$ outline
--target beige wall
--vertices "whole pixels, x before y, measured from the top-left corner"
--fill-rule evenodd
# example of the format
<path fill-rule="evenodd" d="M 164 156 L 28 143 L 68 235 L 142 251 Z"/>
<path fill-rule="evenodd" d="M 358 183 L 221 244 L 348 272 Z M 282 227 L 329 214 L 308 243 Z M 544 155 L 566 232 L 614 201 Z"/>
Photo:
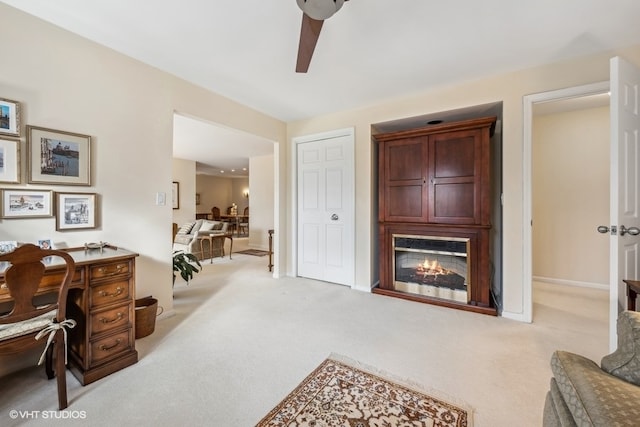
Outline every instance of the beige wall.
<path fill-rule="evenodd" d="M 21 137 L 22 165 L 22 183 L 18 185 L 1 185 L 6 188 L 27 188 L 98 193 L 101 201 L 100 224 L 96 230 L 55 232 L 55 218 L 0 221 L 0 240 L 16 240 L 22 242 L 34 242 L 43 237 L 48 237 L 58 244 L 78 246 L 86 242 L 102 240 L 138 252 L 136 275 L 136 291 L 138 295 L 154 295 L 167 312 L 173 308 L 171 272 L 171 224 L 174 214 L 171 206 L 173 115 L 175 111 L 250 133 L 272 141 L 285 142 L 286 125 L 282 122 L 91 42 L 0 3 L 0 40 L 4 40 L 0 73 L 0 97 L 20 101 L 23 108 L 22 123 L 39 126 L 91 135 L 93 139 L 92 152 L 92 185 L 88 187 L 26 185 L 26 141 Z M 158 191 L 167 194 L 167 202 L 163 207 L 155 204 Z M 0 359 L 0 376 L 6 364 Z"/>
<path fill-rule="evenodd" d="M 608 80 L 610 57 L 620 54 L 631 62 L 640 65 L 640 46 L 617 51 L 505 74 L 493 76 L 436 89 L 407 98 L 392 100 L 382 104 L 354 110 L 336 113 L 288 124 L 288 141 L 296 137 L 355 126 L 356 144 L 356 227 L 356 287 L 372 285 L 376 265 L 373 250 L 373 241 L 376 237 L 375 198 L 376 185 L 373 179 L 372 148 L 370 124 L 501 101 L 503 102 L 503 161 L 502 165 L 504 198 L 503 215 L 503 314 L 513 318 L 523 318 L 524 313 L 523 256 L 523 197 L 523 96 L 530 94 Z M 287 149 L 288 174 L 293 174 L 290 145 Z M 288 239 L 293 238 L 293 227 L 288 223 Z M 293 254 L 288 252 L 287 265 L 292 266 Z"/>
<path fill-rule="evenodd" d="M 230 178 L 199 174 L 195 177 L 196 183 L 196 192 L 201 195 L 201 205 L 196 207 L 197 213 L 211 213 L 211 209 L 215 206 L 219 207 L 222 214 L 226 214 L 226 210 L 233 202 L 238 206 L 238 212 L 242 213 L 244 208 L 248 205 L 248 200 L 242 194 L 244 190 L 249 188 L 249 178 Z"/>
<path fill-rule="evenodd" d="M 196 166 L 194 161 L 174 158 L 172 161 L 172 182 L 177 182 L 179 191 L 179 209 L 172 209 L 173 221 L 179 226 L 187 222 L 194 220 L 196 211 L 195 202 L 195 189 L 196 185 L 195 174 Z M 167 199 L 168 204 L 171 206 L 171 193 L 169 193 Z"/>
<path fill-rule="evenodd" d="M 268 250 L 268 230 L 274 228 L 274 159 L 273 155 L 252 157 L 250 160 L 250 175 L 249 179 L 250 187 L 250 223 L 249 246 L 256 249 Z"/>
<path fill-rule="evenodd" d="M 609 224 L 609 107 L 604 107 L 535 117 L 533 124 L 532 152 L 533 156 L 532 180 L 533 194 L 533 276 L 553 281 L 565 281 L 586 284 L 598 284 L 608 287 L 609 275 L 609 239 L 595 231 L 598 225 Z"/>

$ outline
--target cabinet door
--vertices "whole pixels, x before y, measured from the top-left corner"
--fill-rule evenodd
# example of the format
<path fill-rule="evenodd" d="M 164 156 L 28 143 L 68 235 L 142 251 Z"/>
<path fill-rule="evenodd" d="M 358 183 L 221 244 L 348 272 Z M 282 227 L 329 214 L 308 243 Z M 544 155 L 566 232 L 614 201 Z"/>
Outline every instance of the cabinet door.
<path fill-rule="evenodd" d="M 426 170 L 428 151 L 428 137 L 418 137 L 401 140 L 387 141 L 381 144 L 380 162 L 382 171 L 380 187 L 384 193 L 380 195 L 383 206 L 381 212 L 383 221 L 396 221 L 421 222 L 427 220 L 427 199 Z"/>
<path fill-rule="evenodd" d="M 428 222 L 435 223 L 464 224 L 482 224 L 484 220 L 482 212 L 483 198 L 488 196 L 483 189 L 488 183 L 488 150 L 484 149 L 488 137 L 483 129 L 478 129 L 431 135 L 429 143 L 429 165 L 428 169 L 429 191 L 428 201 L 429 205 L 429 211 Z"/>

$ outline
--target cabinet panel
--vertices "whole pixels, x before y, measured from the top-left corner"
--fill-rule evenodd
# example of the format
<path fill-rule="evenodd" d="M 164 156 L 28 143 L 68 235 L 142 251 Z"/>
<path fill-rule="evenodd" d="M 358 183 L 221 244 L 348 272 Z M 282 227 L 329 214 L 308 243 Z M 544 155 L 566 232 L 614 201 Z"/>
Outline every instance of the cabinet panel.
<path fill-rule="evenodd" d="M 450 134 L 432 136 L 431 141 L 432 150 L 433 178 L 439 178 L 468 177 L 474 177 L 476 169 L 475 166 L 476 141 L 477 131 L 467 131 L 465 132 L 457 132 Z"/>
<path fill-rule="evenodd" d="M 449 183 L 447 184 L 438 184 L 434 185 L 433 195 L 434 201 L 433 218 L 442 220 L 440 222 L 447 222 L 474 223 L 475 207 L 474 199 L 475 187 L 473 183 Z"/>
<path fill-rule="evenodd" d="M 387 146 L 387 151 L 386 155 L 387 161 L 386 167 L 387 173 L 387 181 L 390 182 L 405 180 L 422 180 L 424 177 L 424 163 L 423 144 L 428 140 L 425 138 L 416 138 L 411 140 L 390 142 Z"/>
<path fill-rule="evenodd" d="M 387 212 L 386 217 L 423 218 L 423 199 L 422 201 L 423 188 L 422 184 L 418 185 L 411 185 L 389 186 L 388 189 L 388 202 L 386 206 Z"/>
<path fill-rule="evenodd" d="M 428 173 L 430 186 L 429 191 L 429 215 L 428 222 L 435 223 L 464 224 L 482 224 L 481 211 L 480 188 L 482 172 L 481 159 L 483 139 L 483 129 L 474 129 L 434 135 L 430 138 L 429 149 L 429 160 Z"/>
<path fill-rule="evenodd" d="M 387 220 L 399 220 L 413 222 L 421 222 L 427 220 L 427 213 L 426 196 L 427 192 L 426 179 L 426 163 L 428 154 L 427 137 L 396 141 L 390 141 L 381 145 L 380 168 L 382 172 L 380 185 L 384 192 L 382 196 L 382 219 Z"/>

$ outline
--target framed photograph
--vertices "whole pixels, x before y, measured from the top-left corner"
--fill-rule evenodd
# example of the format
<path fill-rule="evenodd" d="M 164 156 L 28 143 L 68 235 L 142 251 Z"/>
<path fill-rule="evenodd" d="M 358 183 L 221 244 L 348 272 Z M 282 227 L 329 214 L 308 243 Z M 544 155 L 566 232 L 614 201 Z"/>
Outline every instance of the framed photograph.
<path fill-rule="evenodd" d="M 172 205 L 173 209 L 179 209 L 179 183 L 177 182 L 173 182 L 172 185 Z"/>
<path fill-rule="evenodd" d="M 23 189 L 2 189 L 2 218 L 26 218 L 49 217 L 53 216 L 52 201 L 52 191 L 29 190 Z"/>
<path fill-rule="evenodd" d="M 41 239 L 39 240 L 38 241 L 38 246 L 43 249 L 53 249 L 53 247 L 51 239 Z"/>
<path fill-rule="evenodd" d="M 11 183 L 20 183 L 20 140 L 9 140 L 0 138 L 0 182 Z"/>
<path fill-rule="evenodd" d="M 13 137 L 20 137 L 20 103 L 8 99 L 0 98 L 0 135 L 5 135 Z"/>
<path fill-rule="evenodd" d="M 17 248 L 18 242 L 16 241 L 0 241 L 0 254 L 11 252 Z"/>
<path fill-rule="evenodd" d="M 56 193 L 56 230 L 58 231 L 96 228 L 96 201 L 97 195 L 94 193 Z"/>
<path fill-rule="evenodd" d="M 28 183 L 71 185 L 80 185 L 89 186 L 91 173 L 91 136 L 37 127 L 27 125 L 27 145 Z"/>

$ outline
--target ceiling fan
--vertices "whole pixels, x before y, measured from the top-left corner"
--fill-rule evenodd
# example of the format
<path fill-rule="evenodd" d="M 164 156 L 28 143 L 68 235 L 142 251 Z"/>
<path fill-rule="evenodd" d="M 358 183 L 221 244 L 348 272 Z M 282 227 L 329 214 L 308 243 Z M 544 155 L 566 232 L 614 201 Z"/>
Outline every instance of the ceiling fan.
<path fill-rule="evenodd" d="M 299 45 L 296 68 L 296 72 L 301 73 L 306 73 L 308 69 L 324 20 L 329 18 L 341 8 L 346 0 L 296 0 L 298 5 L 303 12 L 303 17 L 302 21 Z"/>

